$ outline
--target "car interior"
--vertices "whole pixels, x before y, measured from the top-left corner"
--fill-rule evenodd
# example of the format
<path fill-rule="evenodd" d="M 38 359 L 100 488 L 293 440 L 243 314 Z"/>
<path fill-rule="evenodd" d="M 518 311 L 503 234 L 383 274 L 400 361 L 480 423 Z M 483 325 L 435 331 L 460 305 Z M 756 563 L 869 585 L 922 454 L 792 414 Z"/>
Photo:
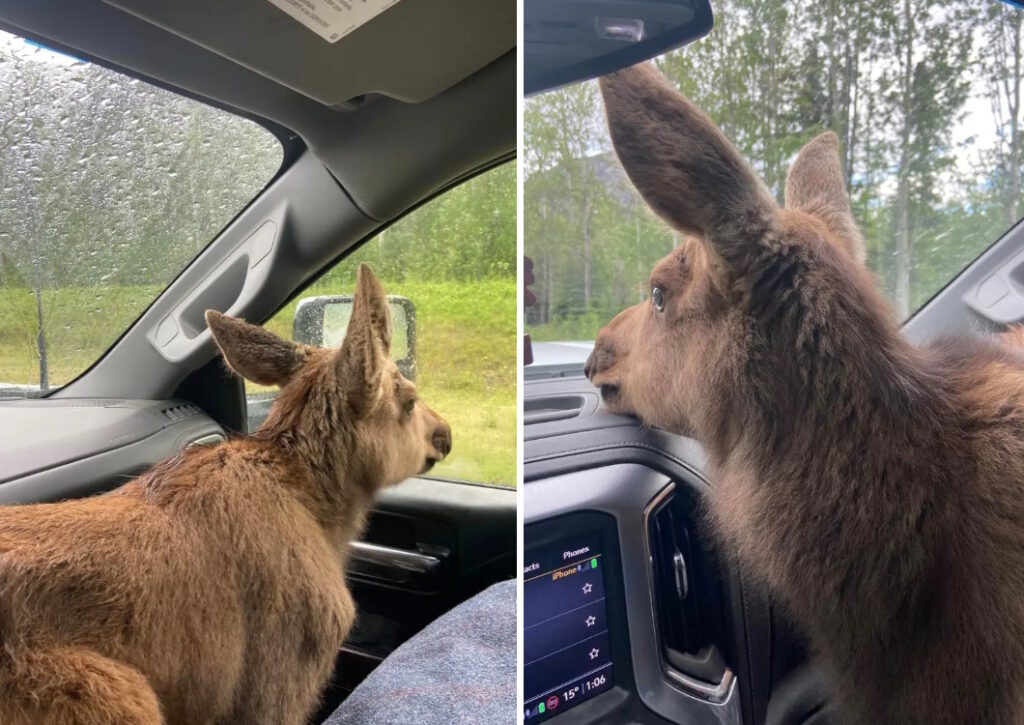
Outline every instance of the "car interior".
<path fill-rule="evenodd" d="M 70 383 L 40 398 L 0 400 L 0 505 L 45 502 L 101 494 L 185 448 L 248 432 L 255 419 L 242 382 L 224 369 L 202 315 L 210 307 L 259 324 L 274 315 L 339 260 L 422 204 L 516 156 L 517 111 L 516 4 L 513 0 L 437 0 L 429 3 L 401 2 L 333 43 L 281 10 L 277 0 L 178 0 L 0 0 L 0 29 L 254 120 L 281 140 L 285 158 L 276 176 L 191 262 L 100 359 Z M 836 721 L 823 674 L 813 664 L 802 632 L 754 579 L 708 539 L 702 521 L 703 499 L 712 484 L 700 443 L 609 413 L 583 372 L 586 349 L 525 367 L 522 394 L 523 578 L 523 721 L 559 723 L 679 723 L 687 725 L 824 725 Z M 454 608 L 517 574 L 516 490 L 420 476 L 382 493 L 346 576 L 360 613 L 313 723 L 323 723 L 387 657 Z M 906 321 L 903 332 L 917 344 L 968 330 L 997 331 L 1024 317 L 1024 228 L 1019 222 Z M 526 69 L 526 87 L 534 93 L 639 61 L 637 52 L 609 62 L 603 43 L 631 27 L 609 23 L 593 57 L 576 47 L 561 55 L 551 46 L 576 44 L 580 16 L 592 27 L 594 6 L 577 2 L 572 18 L 528 14 L 525 36 L 558 62 Z M 690 9 L 697 24 L 639 52 L 647 58 L 695 38 L 710 28 L 710 5 L 694 0 Z M 549 646 L 566 626 L 587 644 L 552 652 Z M 646 3 L 654 13 L 669 13 L 668 3 Z"/>
<path fill-rule="evenodd" d="M 592 342 L 534 343 L 523 386 L 524 534 L 524 721 L 569 724 L 604 722 L 763 725 L 823 725 L 837 721 L 823 674 L 812 662 L 805 637 L 754 578 L 708 539 L 701 504 L 710 485 L 704 453 L 698 441 L 642 425 L 635 419 L 607 413 L 599 392 L 584 376 L 583 367 Z M 1017 223 L 905 322 L 904 333 L 920 345 L 942 336 L 970 331 L 999 331 L 1021 318 L 1024 307 L 1019 275 L 1024 269 L 1024 227 Z M 552 641 L 578 643 L 554 652 L 548 643 Z M 596 75 L 592 68 L 575 73 L 576 80 Z"/>
<path fill-rule="evenodd" d="M 41 398 L 0 401 L 0 439 L 6 443 L 0 466 L 0 504 L 29 503 L 81 497 L 107 491 L 181 449 L 248 431 L 243 381 L 226 373 L 202 316 L 209 307 L 258 323 L 266 320 L 339 259 L 407 213 L 463 181 L 516 156 L 516 3 L 509 0 L 446 0 L 430 3 L 400 3 L 333 43 L 263 0 L 155 2 L 151 0 L 46 0 L 30 3 L 0 1 L 0 29 L 252 119 L 274 133 L 284 146 L 284 161 L 274 180 L 213 239 L 96 363 L 77 379 Z M 361 616 L 337 660 L 336 671 L 314 722 L 321 722 L 388 654 L 439 616 L 494 583 L 516 576 L 516 490 L 422 477 L 412 479 L 382 494 L 347 576 Z"/>

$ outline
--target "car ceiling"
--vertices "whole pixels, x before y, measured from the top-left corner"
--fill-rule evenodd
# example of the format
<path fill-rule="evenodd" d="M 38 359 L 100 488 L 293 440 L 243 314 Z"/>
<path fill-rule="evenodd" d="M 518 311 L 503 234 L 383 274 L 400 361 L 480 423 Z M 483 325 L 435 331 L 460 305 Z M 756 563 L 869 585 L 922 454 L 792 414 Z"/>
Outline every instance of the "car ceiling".
<path fill-rule="evenodd" d="M 332 44 L 266 0 L 110 0 L 37 0 L 31 3 L 0 0 L 0 22 L 8 30 L 134 73 L 217 104 L 274 122 L 297 134 L 333 175 L 363 214 L 377 221 L 388 221 L 462 177 L 514 153 L 516 121 L 516 0 L 402 0 Z"/>

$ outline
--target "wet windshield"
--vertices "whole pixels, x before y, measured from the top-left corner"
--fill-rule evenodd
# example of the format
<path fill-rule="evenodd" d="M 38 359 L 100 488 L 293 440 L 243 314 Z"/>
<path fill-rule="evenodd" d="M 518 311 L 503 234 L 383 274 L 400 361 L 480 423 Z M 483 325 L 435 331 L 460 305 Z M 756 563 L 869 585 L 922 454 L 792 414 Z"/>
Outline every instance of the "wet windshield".
<path fill-rule="evenodd" d="M 173 279 L 273 177 L 282 163 L 282 147 L 275 136 L 254 122 L 0 31 L 0 397 L 37 396 L 71 381 L 97 360 Z"/>

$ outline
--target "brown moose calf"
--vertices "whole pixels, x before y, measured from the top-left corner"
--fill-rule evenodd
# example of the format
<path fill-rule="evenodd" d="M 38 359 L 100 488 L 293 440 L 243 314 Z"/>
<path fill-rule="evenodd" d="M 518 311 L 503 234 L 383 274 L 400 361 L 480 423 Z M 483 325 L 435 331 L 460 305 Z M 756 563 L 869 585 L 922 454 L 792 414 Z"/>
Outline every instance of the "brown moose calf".
<path fill-rule="evenodd" d="M 723 543 L 768 584 L 808 632 L 833 685 L 842 721 L 864 725 L 1018 725 L 1024 722 L 1024 374 L 1024 352 L 996 338 L 948 339 L 922 349 L 907 342 L 864 266 L 864 247 L 846 196 L 835 134 L 820 135 L 801 151 L 789 172 L 783 209 L 714 124 L 652 68 L 644 65 L 601 79 L 611 137 L 625 170 L 650 207 L 676 229 L 694 235 L 653 269 L 650 301 L 625 310 L 600 332 L 586 370 L 611 409 L 635 414 L 650 424 L 693 435 L 704 444 L 710 461 L 712 519 Z"/>
<path fill-rule="evenodd" d="M 62 724 L 101 725 L 231 723 L 301 724 L 310 715 L 356 612 L 342 575 L 350 542 L 359 535 L 376 491 L 423 471 L 449 453 L 451 441 L 448 425 L 416 398 L 415 388 L 390 361 L 391 323 L 385 292 L 365 265 L 360 271 L 350 325 L 340 350 L 319 349 L 284 341 L 261 328 L 209 311 L 206 320 L 229 366 L 251 381 L 283 387 L 264 425 L 252 436 L 186 451 L 107 495 L 76 501 L 0 508 L 0 723 L 7 725 Z"/>

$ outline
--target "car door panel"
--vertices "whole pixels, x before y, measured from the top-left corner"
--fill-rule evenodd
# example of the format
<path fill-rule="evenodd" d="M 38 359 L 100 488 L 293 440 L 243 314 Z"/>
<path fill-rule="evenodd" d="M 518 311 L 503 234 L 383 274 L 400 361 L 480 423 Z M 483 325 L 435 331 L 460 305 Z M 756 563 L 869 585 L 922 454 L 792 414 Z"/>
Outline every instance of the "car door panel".
<path fill-rule="evenodd" d="M 382 493 L 371 515 L 363 541 L 384 548 L 424 553 L 435 556 L 440 561 L 436 569 L 426 574 L 413 574 L 404 582 L 392 581 L 385 570 L 368 568 L 356 549 L 347 577 L 359 611 L 357 622 L 339 656 L 335 675 L 325 697 L 325 714 L 386 657 L 391 651 L 445 611 L 492 584 L 515 577 L 517 560 L 516 495 L 513 489 L 425 478 L 412 478 Z"/>

